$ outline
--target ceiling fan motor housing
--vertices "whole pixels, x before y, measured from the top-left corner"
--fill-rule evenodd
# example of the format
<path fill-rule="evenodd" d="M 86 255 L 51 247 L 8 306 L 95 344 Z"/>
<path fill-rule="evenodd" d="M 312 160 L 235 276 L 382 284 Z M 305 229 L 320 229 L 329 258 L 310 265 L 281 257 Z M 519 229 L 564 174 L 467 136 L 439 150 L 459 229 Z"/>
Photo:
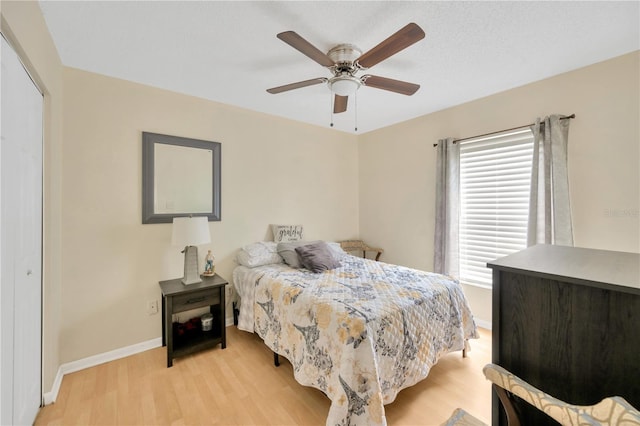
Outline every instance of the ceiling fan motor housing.
<path fill-rule="evenodd" d="M 356 46 L 352 44 L 339 44 L 328 51 L 327 54 L 336 64 L 351 64 L 362 55 L 362 51 Z"/>

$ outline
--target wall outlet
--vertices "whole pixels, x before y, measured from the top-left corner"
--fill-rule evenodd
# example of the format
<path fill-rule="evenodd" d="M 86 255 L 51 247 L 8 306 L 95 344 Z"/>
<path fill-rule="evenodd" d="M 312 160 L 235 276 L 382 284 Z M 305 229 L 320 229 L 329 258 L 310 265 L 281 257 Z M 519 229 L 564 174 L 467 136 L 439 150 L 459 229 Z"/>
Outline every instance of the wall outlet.
<path fill-rule="evenodd" d="M 147 301 L 147 314 L 150 315 L 157 314 L 158 312 L 158 302 L 157 300 Z"/>

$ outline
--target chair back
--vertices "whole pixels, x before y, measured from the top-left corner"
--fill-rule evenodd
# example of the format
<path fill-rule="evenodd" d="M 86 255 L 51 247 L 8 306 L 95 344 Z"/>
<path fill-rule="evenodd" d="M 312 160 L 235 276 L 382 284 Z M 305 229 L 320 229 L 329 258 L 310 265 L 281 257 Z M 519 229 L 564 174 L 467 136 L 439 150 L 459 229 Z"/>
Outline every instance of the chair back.
<path fill-rule="evenodd" d="M 488 363 L 483 369 L 484 376 L 492 382 L 507 415 L 508 426 L 519 426 L 520 422 L 511 401 L 512 395 L 517 396 L 546 414 L 564 426 L 593 425 L 640 425 L 640 412 L 619 396 L 609 397 L 592 406 L 579 406 L 570 404 L 549 395 L 526 382 L 498 365 Z"/>

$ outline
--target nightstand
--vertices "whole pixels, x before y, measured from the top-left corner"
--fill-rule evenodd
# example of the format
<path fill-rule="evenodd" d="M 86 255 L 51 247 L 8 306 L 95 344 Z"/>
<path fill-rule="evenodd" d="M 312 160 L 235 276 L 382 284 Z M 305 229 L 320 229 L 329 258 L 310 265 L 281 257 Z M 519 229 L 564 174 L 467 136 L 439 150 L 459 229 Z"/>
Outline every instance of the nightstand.
<path fill-rule="evenodd" d="M 229 282 L 216 274 L 211 277 L 202 277 L 202 283 L 187 285 L 182 284 L 181 279 L 166 280 L 159 283 L 162 291 L 162 344 L 167 347 L 167 367 L 171 367 L 174 358 L 183 356 L 221 344 L 223 350 L 226 346 L 225 313 L 225 287 Z M 208 306 L 213 318 L 212 327 L 210 331 L 195 330 L 179 338 L 174 335 L 172 316 L 177 313 Z"/>

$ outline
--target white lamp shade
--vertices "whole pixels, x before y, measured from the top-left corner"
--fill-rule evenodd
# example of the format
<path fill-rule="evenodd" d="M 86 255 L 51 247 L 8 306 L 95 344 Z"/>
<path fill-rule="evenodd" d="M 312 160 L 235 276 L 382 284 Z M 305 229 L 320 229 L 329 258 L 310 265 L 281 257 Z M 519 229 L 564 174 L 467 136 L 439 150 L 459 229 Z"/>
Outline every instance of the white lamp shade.
<path fill-rule="evenodd" d="M 182 247 L 189 246 L 193 246 L 210 243 L 211 241 L 210 232 L 208 222 L 208 218 L 203 216 L 196 217 L 177 217 L 173 219 L 172 234 L 172 245 Z"/>

